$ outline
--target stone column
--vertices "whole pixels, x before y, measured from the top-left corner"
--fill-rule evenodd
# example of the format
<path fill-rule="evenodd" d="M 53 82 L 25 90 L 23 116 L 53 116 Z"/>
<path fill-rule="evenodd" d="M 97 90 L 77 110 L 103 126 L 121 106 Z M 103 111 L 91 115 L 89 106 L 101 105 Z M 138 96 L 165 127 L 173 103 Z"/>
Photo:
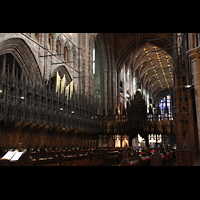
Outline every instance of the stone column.
<path fill-rule="evenodd" d="M 193 49 L 194 47 L 194 33 L 188 33 L 188 39 L 189 49 Z"/>
<path fill-rule="evenodd" d="M 117 72 L 117 108 L 120 104 L 120 72 Z"/>
<path fill-rule="evenodd" d="M 197 33 L 194 33 L 194 47 L 196 48 L 198 45 L 197 37 Z"/>
<path fill-rule="evenodd" d="M 53 36 L 52 43 L 52 51 L 51 49 L 52 53 L 56 54 L 56 40 L 55 36 Z"/>
<path fill-rule="evenodd" d="M 61 40 L 60 43 L 60 54 L 62 54 L 57 56 L 64 60 L 64 44 Z"/>
<path fill-rule="evenodd" d="M 133 94 L 132 94 L 134 98 L 134 96 L 135 92 L 136 94 L 137 86 L 137 77 L 135 73 L 134 72 L 133 79 Z"/>
<path fill-rule="evenodd" d="M 48 47 L 48 41 L 49 33 L 42 33 L 43 37 L 43 47 L 44 45 L 47 49 Z"/>
<path fill-rule="evenodd" d="M 127 83 L 126 78 L 126 74 L 125 65 L 122 70 L 123 78 L 123 90 L 124 102 L 124 106 L 126 110 L 126 93 Z"/>
<path fill-rule="evenodd" d="M 200 44 L 200 33 L 197 33 L 198 41 L 198 47 Z"/>
<path fill-rule="evenodd" d="M 133 97 L 133 78 L 131 68 L 129 71 L 129 91 L 130 97 Z"/>

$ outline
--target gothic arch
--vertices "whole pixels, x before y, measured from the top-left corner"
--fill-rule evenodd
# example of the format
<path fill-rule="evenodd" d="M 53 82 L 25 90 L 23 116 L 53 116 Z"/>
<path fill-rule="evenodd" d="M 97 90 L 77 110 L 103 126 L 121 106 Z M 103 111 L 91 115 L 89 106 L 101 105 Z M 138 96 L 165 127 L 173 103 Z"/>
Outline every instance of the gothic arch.
<path fill-rule="evenodd" d="M 58 57 L 61 57 L 61 54 L 60 56 L 61 52 L 61 42 L 59 38 L 57 38 L 56 43 L 56 52 Z"/>
<path fill-rule="evenodd" d="M 68 51 L 71 51 L 71 44 L 68 39 L 67 41 L 66 39 L 64 46 L 67 47 Z"/>
<path fill-rule="evenodd" d="M 51 52 L 53 49 L 53 36 L 50 32 L 48 35 L 48 48 Z"/>
<path fill-rule="evenodd" d="M 104 108 L 106 114 L 110 114 L 115 112 L 116 104 L 116 96 L 117 92 L 116 87 L 112 87 L 116 85 L 117 85 L 117 75 L 115 66 L 114 51 L 113 46 L 114 48 L 114 41 L 112 37 L 109 33 L 99 33 L 96 38 L 95 45 L 96 45 L 95 52 L 96 50 L 95 57 L 95 65 L 94 86 L 94 91 L 98 91 L 100 95 L 99 101 L 99 105 L 103 108 Z"/>
<path fill-rule="evenodd" d="M 57 40 L 61 40 L 60 41 L 62 45 L 65 43 L 65 39 L 63 35 L 62 34 L 58 34 L 60 35 L 57 35 Z"/>
<path fill-rule="evenodd" d="M 63 78 L 63 77 L 65 73 L 66 81 L 67 86 L 72 80 L 72 79 L 68 71 L 64 65 L 58 65 L 53 68 L 52 69 L 51 78 L 56 77 L 57 70 L 61 78 Z"/>
<path fill-rule="evenodd" d="M 159 93 L 157 95 L 154 99 L 155 104 L 158 104 L 161 100 L 162 98 L 170 94 L 171 94 L 170 90 L 166 89 L 163 91 L 162 91 Z"/>
<path fill-rule="evenodd" d="M 23 64 L 24 61 L 25 68 L 24 69 L 25 77 L 29 77 L 28 76 L 30 70 L 31 75 L 31 78 L 32 82 L 39 81 L 40 83 L 42 82 L 42 78 L 40 69 L 36 59 L 32 51 L 28 45 L 22 38 L 17 38 L 7 38 L 0 43 L 0 55 L 3 55 L 5 52 L 6 54 L 8 53 L 12 54 L 15 58 L 20 66 L 21 68 Z M 37 76 L 37 81 L 36 79 Z"/>

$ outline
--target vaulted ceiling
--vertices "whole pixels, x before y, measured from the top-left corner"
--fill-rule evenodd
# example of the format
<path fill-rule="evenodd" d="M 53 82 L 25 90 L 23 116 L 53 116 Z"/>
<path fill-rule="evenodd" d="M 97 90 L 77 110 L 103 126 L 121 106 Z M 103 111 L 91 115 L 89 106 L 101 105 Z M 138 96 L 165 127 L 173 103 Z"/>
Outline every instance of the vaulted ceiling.
<path fill-rule="evenodd" d="M 130 65 L 132 73 L 136 72 L 138 78 L 142 83 L 143 87 L 145 87 L 152 95 L 152 97 L 156 97 L 159 93 L 167 90 L 170 91 L 170 87 L 173 87 L 174 82 L 173 78 L 172 69 L 172 61 L 173 39 L 173 33 L 115 33 L 115 55 L 116 65 L 118 72 L 122 68 L 125 63 L 128 68 Z"/>
<path fill-rule="evenodd" d="M 158 47 L 153 45 L 148 44 L 144 46 L 137 52 L 137 54 L 131 63 L 131 67 L 132 71 L 137 71 L 137 75 L 140 79 L 143 84 L 143 86 L 153 95 L 151 96 L 156 96 L 159 92 L 166 89 L 170 89 L 170 87 L 173 87 L 174 82 L 173 78 L 172 69 L 172 59 L 171 55 L 164 50 L 160 51 Z"/>
<path fill-rule="evenodd" d="M 108 73 L 113 71 L 110 69 L 115 69 L 118 74 L 119 75 L 123 66 L 126 65 L 126 73 L 128 70 L 133 74 L 135 73 L 138 79 L 137 80 L 141 82 L 143 88 L 146 88 L 150 95 L 154 100 L 155 104 L 161 98 L 170 93 L 170 89 L 174 84 L 172 68 L 173 37 L 173 33 L 98 33 L 96 36 L 96 44 L 98 47 L 99 56 L 99 66 Z M 110 79 L 106 82 L 113 82 Z M 108 78 L 112 76 L 111 72 Z M 116 81 L 112 83 L 115 85 Z"/>

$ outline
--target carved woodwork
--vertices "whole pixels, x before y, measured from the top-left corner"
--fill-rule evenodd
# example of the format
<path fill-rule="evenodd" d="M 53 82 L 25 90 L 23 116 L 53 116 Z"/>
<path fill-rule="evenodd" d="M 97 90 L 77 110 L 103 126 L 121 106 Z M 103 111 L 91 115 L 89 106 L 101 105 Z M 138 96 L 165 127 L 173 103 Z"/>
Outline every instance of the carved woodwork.
<path fill-rule="evenodd" d="M 162 166 L 162 159 L 159 151 L 157 147 L 155 151 L 154 152 L 154 153 L 151 158 L 151 166 Z"/>
<path fill-rule="evenodd" d="M 100 118 L 97 114 L 97 105 L 93 105 L 87 101 L 86 97 L 82 92 L 76 93 L 74 92 L 71 99 L 66 97 L 70 94 L 63 95 L 60 90 L 57 94 L 54 87 L 56 86 L 51 83 L 51 79 L 47 80 L 43 78 L 42 82 L 38 81 L 39 77 L 39 72 L 36 73 L 36 80 L 35 82 L 31 79 L 29 66 L 25 66 L 23 62 L 21 67 L 12 55 L 5 54 L 1 56 L 2 60 L 0 67 L 0 123 L 2 124 L 0 132 L 1 139 L 0 142 L 0 146 L 16 146 L 16 143 L 23 142 L 26 148 L 29 146 L 34 147 L 37 143 L 42 146 L 46 143 L 60 147 L 65 143 L 66 144 L 68 139 L 65 135 L 72 134 L 75 138 L 80 131 L 84 135 L 94 135 L 96 139 L 101 130 L 100 122 Z M 76 144 L 79 141 L 75 139 L 73 142 Z M 11 67 L 9 63 L 13 63 Z M 72 108 L 74 112 L 72 114 Z"/>
<path fill-rule="evenodd" d="M 173 90 L 174 106 L 174 119 L 176 122 L 175 126 L 176 138 L 177 149 L 176 150 L 177 161 L 177 165 L 182 166 L 193 165 L 196 163 L 198 147 L 197 136 L 197 124 L 194 117 L 196 110 L 192 103 L 194 98 L 194 91 L 193 93 L 194 87 L 186 87 L 191 84 L 190 80 L 190 76 L 189 76 L 191 68 L 189 65 L 189 60 L 186 54 L 187 49 L 185 39 L 185 34 L 182 34 L 180 41 L 182 41 L 178 47 L 177 42 L 177 38 L 175 33 L 174 36 L 174 50 L 173 54 L 174 60 L 174 70 L 173 68 L 174 73 L 175 85 Z M 178 50 L 179 47 L 179 52 Z"/>

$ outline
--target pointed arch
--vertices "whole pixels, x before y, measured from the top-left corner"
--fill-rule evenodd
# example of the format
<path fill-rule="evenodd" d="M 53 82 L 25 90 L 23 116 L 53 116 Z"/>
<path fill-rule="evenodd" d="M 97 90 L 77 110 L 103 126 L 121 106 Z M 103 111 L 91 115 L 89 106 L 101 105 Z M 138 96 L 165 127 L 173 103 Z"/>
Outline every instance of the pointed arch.
<path fill-rule="evenodd" d="M 42 78 L 40 69 L 34 54 L 26 42 L 21 38 L 15 37 L 17 38 L 7 38 L 0 43 L 0 55 L 9 53 L 13 55 L 19 64 L 22 69 L 23 62 L 25 66 L 24 70 L 25 76 L 27 78 L 30 70 L 31 76 L 31 78 L 32 82 L 39 81 L 40 83 L 42 82 Z M 37 81 L 36 79 L 37 76 Z"/>
<path fill-rule="evenodd" d="M 61 78 L 63 78 L 63 77 L 65 73 L 66 81 L 67 86 L 72 80 L 72 79 L 68 71 L 64 65 L 58 65 L 53 68 L 52 69 L 51 78 L 55 77 L 58 70 L 58 72 Z"/>
<path fill-rule="evenodd" d="M 51 52 L 53 49 L 53 35 L 50 33 L 49 32 L 48 39 L 48 48 Z"/>
<path fill-rule="evenodd" d="M 107 33 L 99 33 L 96 38 L 95 45 L 95 64 L 94 85 L 94 89 L 95 91 L 99 91 L 100 96 L 99 101 L 100 106 L 104 109 L 103 113 L 109 114 L 115 112 L 116 104 L 116 100 L 118 92 L 117 93 L 117 88 L 112 86 L 117 86 L 118 80 L 115 64 L 114 49 L 114 39 L 111 34 Z"/>

